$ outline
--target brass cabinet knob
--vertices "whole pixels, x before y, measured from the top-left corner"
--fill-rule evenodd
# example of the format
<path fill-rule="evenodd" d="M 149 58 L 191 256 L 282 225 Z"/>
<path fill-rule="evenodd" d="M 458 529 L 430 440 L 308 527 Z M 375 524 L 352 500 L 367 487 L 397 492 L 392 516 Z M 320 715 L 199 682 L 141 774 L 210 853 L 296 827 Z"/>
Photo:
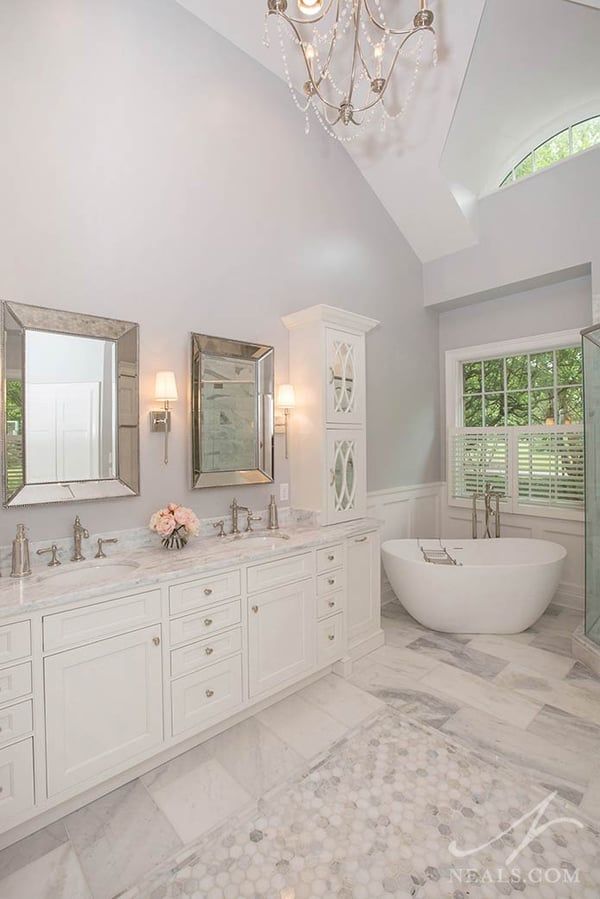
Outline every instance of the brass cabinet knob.
<path fill-rule="evenodd" d="M 155 646 L 159 646 L 160 644 L 160 637 L 156 636 L 155 636 L 152 641 Z"/>
<path fill-rule="evenodd" d="M 211 655 L 214 651 L 212 647 L 206 647 L 205 650 L 205 654 L 207 655 Z"/>
<path fill-rule="evenodd" d="M 333 562 L 335 558 L 334 554 L 329 554 L 328 557 L 328 561 Z"/>
<path fill-rule="evenodd" d="M 211 595 L 213 592 L 212 588 L 208 587 L 206 587 L 203 592 L 207 596 Z"/>
<path fill-rule="evenodd" d="M 214 695 L 214 691 L 211 689 L 207 689 L 205 692 L 206 697 L 209 698 L 213 697 Z"/>
<path fill-rule="evenodd" d="M 328 603 L 329 607 L 332 608 L 335 606 L 335 601 L 331 600 Z"/>
<path fill-rule="evenodd" d="M 328 636 L 328 640 L 331 641 L 333 641 L 335 639 L 335 635 L 333 634 L 329 634 Z"/>
<path fill-rule="evenodd" d="M 253 605 L 252 608 L 253 613 L 257 614 L 259 610 L 259 608 L 257 605 Z"/>
<path fill-rule="evenodd" d="M 331 577 L 329 578 L 328 579 L 328 584 L 332 586 L 336 583 L 335 578 Z"/>
<path fill-rule="evenodd" d="M 211 626 L 213 624 L 213 620 L 209 618 L 205 618 L 207 619 L 204 619 L 204 625 L 207 627 Z"/>

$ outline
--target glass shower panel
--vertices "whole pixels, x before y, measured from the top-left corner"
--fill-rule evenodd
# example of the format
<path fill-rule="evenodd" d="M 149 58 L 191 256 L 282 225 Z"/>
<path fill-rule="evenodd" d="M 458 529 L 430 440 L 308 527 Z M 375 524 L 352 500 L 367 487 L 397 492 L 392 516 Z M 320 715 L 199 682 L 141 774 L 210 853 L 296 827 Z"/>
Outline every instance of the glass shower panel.
<path fill-rule="evenodd" d="M 586 497 L 586 599 L 585 630 L 588 637 L 600 645 L 600 324 L 583 332 L 584 384 L 585 406 L 585 449 Z"/>

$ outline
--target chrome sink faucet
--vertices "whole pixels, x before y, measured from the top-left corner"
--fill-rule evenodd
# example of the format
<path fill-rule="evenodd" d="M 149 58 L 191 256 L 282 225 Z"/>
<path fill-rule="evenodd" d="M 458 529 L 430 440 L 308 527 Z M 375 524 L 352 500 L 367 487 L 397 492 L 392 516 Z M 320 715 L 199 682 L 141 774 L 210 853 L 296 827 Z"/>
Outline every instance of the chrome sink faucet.
<path fill-rule="evenodd" d="M 74 553 L 72 559 L 73 562 L 83 561 L 85 558 L 81 551 L 81 546 L 82 538 L 87 539 L 89 538 L 89 533 L 87 529 L 82 526 L 79 516 L 76 516 L 73 527 L 74 547 Z"/>
<path fill-rule="evenodd" d="M 231 511 L 232 523 L 231 535 L 240 535 L 239 524 L 239 512 L 242 511 L 247 512 L 249 511 L 247 507 L 239 505 L 235 497 L 230 507 Z"/>

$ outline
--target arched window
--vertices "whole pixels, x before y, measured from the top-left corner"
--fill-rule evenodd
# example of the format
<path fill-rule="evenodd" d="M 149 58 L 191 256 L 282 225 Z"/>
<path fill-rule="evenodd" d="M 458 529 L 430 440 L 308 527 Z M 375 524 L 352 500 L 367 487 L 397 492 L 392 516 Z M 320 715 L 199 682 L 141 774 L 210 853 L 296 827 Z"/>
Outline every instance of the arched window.
<path fill-rule="evenodd" d="M 592 147 L 600 144 L 600 116 L 595 116 L 574 124 L 552 136 L 535 148 L 515 165 L 501 182 L 500 187 L 521 179 Z"/>

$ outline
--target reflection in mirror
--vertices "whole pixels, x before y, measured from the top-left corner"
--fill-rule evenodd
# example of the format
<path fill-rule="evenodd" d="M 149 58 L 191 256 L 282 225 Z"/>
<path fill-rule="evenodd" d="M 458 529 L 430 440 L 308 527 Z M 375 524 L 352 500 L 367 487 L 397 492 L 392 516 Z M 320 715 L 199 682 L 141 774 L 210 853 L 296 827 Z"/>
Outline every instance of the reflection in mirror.
<path fill-rule="evenodd" d="M 192 338 L 192 412 L 194 470 L 193 487 L 222 486 L 240 484 L 265 483 L 273 480 L 273 433 L 274 427 L 273 384 L 273 348 L 195 334 Z"/>
<path fill-rule="evenodd" d="M 3 373 L 5 388 L 4 413 L 4 505 L 11 506 L 135 495 L 139 488 L 138 431 L 138 328 L 130 323 L 5 302 L 3 309 L 5 350 Z"/>

